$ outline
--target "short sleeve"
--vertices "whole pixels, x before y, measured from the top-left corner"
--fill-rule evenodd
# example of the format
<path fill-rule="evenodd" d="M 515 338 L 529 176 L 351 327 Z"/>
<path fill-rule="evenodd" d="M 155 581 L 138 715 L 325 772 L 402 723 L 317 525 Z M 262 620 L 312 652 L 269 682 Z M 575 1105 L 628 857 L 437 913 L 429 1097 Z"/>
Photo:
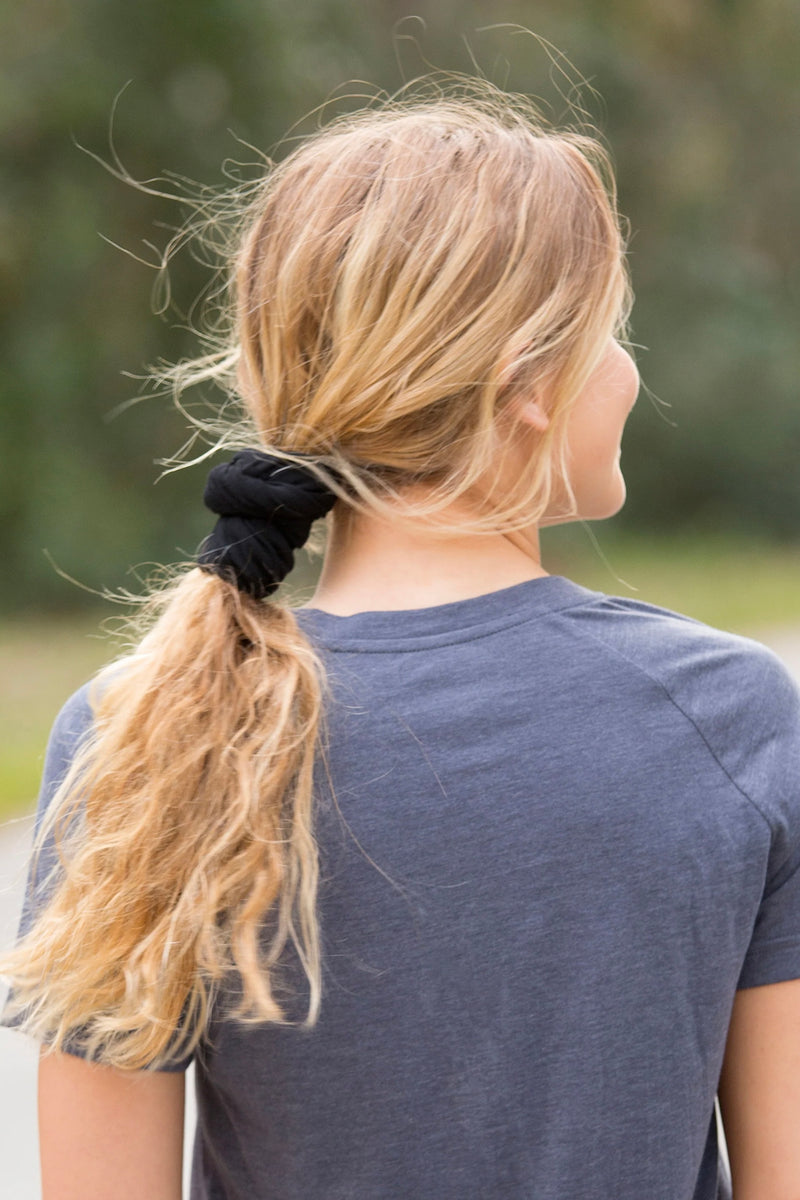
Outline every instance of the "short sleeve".
<path fill-rule="evenodd" d="M 770 889 L 766 889 L 759 910 L 753 935 L 738 983 L 740 989 L 800 978 L 800 855 L 794 854 L 788 873 Z"/>
<path fill-rule="evenodd" d="M 739 744 L 728 754 L 735 759 L 735 781 L 759 810 L 770 828 L 770 845 L 763 891 L 738 985 L 741 989 L 800 978 L 800 690 L 781 662 L 761 646 L 741 681 L 750 714 L 746 727 L 738 730 Z"/>
<path fill-rule="evenodd" d="M 603 641 L 657 683 L 680 713 L 691 723 L 737 795 L 736 801 L 749 807 L 755 834 L 748 848 L 749 862 L 725 864 L 742 872 L 742 889 L 747 888 L 746 922 L 738 929 L 736 972 L 739 987 L 746 988 L 800 977 L 800 689 L 779 658 L 762 644 L 648 604 L 614 597 L 581 609 L 584 626 L 597 639 Z"/>
<path fill-rule="evenodd" d="M 34 839 L 38 836 L 44 817 L 78 750 L 91 731 L 93 717 L 89 696 L 89 688 L 87 684 L 68 700 L 56 718 L 48 741 L 34 824 Z M 30 931 L 36 913 L 47 898 L 47 878 L 56 862 L 54 843 L 50 839 L 44 846 L 35 869 L 32 858 L 29 862 L 27 879 L 17 937 L 18 942 Z M 9 1002 L 0 1016 L 0 1025 L 12 1028 L 22 1025 L 21 1014 L 12 1015 Z M 13 989 L 8 998 L 10 1003 L 13 996 Z"/>
<path fill-rule="evenodd" d="M 712 754 L 768 836 L 763 837 L 762 883 L 738 979 L 738 987 L 743 988 L 800 978 L 800 689 L 779 658 L 760 643 L 697 624 L 687 629 L 663 682 L 672 700 L 692 722 Z"/>
<path fill-rule="evenodd" d="M 48 742 L 34 825 L 34 839 L 38 834 L 44 818 L 76 755 L 93 730 L 93 712 L 90 700 L 90 685 L 87 684 L 71 696 L 59 713 L 53 726 Z M 36 913 L 47 898 L 47 879 L 57 862 L 55 847 L 51 838 L 45 843 L 34 874 L 33 861 L 29 863 L 27 882 L 17 936 L 18 941 L 31 930 Z M 185 1071 L 194 1056 L 190 1055 L 167 1063 L 155 1069 L 170 1072 Z M 19 1015 L 10 1015 L 8 1003 L 0 1018 L 0 1026 L 12 1028 L 22 1025 L 23 1018 Z M 64 1047 L 66 1051 L 79 1057 L 87 1057 L 76 1042 L 67 1042 Z"/>

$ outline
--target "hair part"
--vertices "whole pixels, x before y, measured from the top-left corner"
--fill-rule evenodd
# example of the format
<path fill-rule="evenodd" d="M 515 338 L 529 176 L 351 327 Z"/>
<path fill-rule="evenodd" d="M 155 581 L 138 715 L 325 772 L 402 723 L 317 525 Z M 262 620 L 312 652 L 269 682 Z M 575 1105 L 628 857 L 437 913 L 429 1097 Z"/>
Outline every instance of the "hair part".
<path fill-rule="evenodd" d="M 339 496 L 336 513 L 365 512 L 446 532 L 448 507 L 479 489 L 488 501 L 462 532 L 512 531 L 540 520 L 565 469 L 565 418 L 612 336 L 623 332 L 631 301 L 610 162 L 599 142 L 583 133 L 551 130 L 520 100 L 477 83 L 469 95 L 406 99 L 342 118 L 310 137 L 267 174 L 249 203 L 229 270 L 235 318 L 230 337 L 215 351 L 163 373 L 181 395 L 190 385 L 215 380 L 244 407 L 247 421 L 225 433 L 226 444 L 258 444 L 276 456 L 314 455 L 317 472 Z M 213 1005 L 233 974 L 241 981 L 241 1001 L 229 1016 L 245 1021 L 282 1021 L 275 966 L 290 947 L 308 978 L 308 1023 L 314 1023 L 322 1000 L 314 833 L 314 766 L 324 755 L 325 670 L 287 605 L 243 596 L 226 580 L 191 567 L 150 600 L 152 627 L 133 654 L 101 673 L 94 690 L 95 721 L 37 836 L 35 856 L 52 840 L 59 854 L 33 928 L 0 964 L 13 985 L 12 1004 L 29 1032 L 55 1049 L 76 1043 L 90 1056 L 125 1069 L 160 1065 L 198 1045 Z M 513 493 L 488 490 L 502 449 L 520 432 L 513 399 L 545 385 L 551 422 Z"/>

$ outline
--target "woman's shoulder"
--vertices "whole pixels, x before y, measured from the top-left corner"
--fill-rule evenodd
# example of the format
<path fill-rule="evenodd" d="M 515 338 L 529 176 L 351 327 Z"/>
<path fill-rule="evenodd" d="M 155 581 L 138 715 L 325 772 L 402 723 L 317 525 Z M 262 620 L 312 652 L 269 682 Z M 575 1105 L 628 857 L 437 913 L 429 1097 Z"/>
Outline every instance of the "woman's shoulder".
<path fill-rule="evenodd" d="M 125 669 L 125 660 L 118 660 L 109 664 L 75 690 L 65 701 L 54 719 L 48 742 L 48 755 L 55 753 L 72 755 L 94 728 L 98 701 L 102 698 L 108 685 L 116 680 Z"/>
<path fill-rule="evenodd" d="M 683 690 L 713 674 L 720 686 L 729 675 L 731 683 L 761 688 L 797 691 L 796 685 L 781 659 L 770 649 L 755 639 L 718 628 L 681 613 L 637 599 L 592 592 L 589 603 L 575 607 L 570 614 L 580 631 L 659 680 L 665 687 Z"/>
<path fill-rule="evenodd" d="M 71 764 L 82 744 L 91 734 L 94 724 L 94 710 L 92 700 L 93 687 L 91 682 L 87 682 L 68 697 L 55 718 L 48 739 L 37 807 L 37 826 L 61 783 L 66 776 Z"/>
<path fill-rule="evenodd" d="M 40 817 L 69 771 L 73 761 L 88 739 L 92 738 L 96 730 L 97 705 L 109 683 L 115 680 L 124 666 L 124 661 L 111 663 L 69 695 L 56 715 L 50 730 L 46 749 L 39 796 L 38 813 Z"/>
<path fill-rule="evenodd" d="M 49 737 L 47 755 L 48 759 L 71 757 L 80 743 L 93 727 L 94 711 L 92 696 L 93 690 L 92 681 L 85 683 L 69 696 L 55 717 Z"/>
<path fill-rule="evenodd" d="M 800 776 L 800 688 L 783 662 L 773 651 L 754 639 L 725 631 L 684 615 L 638 600 L 598 594 L 592 601 L 570 612 L 575 628 L 610 655 L 621 670 L 626 668 L 647 675 L 664 702 L 679 710 L 695 728 L 725 771 L 749 794 L 763 794 L 763 778 L 781 776 L 787 789 L 800 794 L 795 782 Z"/>

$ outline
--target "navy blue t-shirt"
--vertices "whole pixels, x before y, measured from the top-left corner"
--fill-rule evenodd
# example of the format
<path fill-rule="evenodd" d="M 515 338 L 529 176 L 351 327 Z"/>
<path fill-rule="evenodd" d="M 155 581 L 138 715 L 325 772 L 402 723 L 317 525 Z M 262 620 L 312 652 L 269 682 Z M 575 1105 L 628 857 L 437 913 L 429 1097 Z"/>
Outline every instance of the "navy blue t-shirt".
<path fill-rule="evenodd" d="M 729 1193 L 718 1162 L 713 1105 L 736 988 L 800 978 L 800 698 L 782 664 L 763 646 L 645 604 L 590 592 L 561 577 L 546 577 L 478 597 L 427 609 L 337 616 L 306 608 L 297 617 L 323 657 L 330 681 L 328 760 L 335 798 L 320 768 L 316 824 L 321 860 L 319 907 L 324 959 L 324 995 L 317 1027 L 240 1026 L 225 1018 L 223 999 L 195 1056 L 198 1113 L 191 1200 L 715 1200 Z M 40 804 L 46 805 L 91 717 L 85 688 L 65 706 L 51 740 Z M 302 974 L 287 960 L 284 982 L 300 986 L 297 1014 L 303 1013 Z"/>

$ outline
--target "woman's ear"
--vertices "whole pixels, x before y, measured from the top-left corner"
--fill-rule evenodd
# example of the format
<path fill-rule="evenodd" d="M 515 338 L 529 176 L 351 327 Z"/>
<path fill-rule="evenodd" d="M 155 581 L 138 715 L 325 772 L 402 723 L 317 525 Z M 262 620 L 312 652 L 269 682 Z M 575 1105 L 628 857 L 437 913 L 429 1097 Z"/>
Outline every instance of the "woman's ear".
<path fill-rule="evenodd" d="M 530 398 L 526 399 L 519 397 L 514 403 L 519 418 L 533 429 L 541 433 L 546 431 L 550 423 L 550 418 L 538 400 Z"/>
<path fill-rule="evenodd" d="M 533 387 L 528 387 L 528 394 L 520 387 L 514 387 L 514 378 L 517 372 L 519 349 L 513 351 L 509 349 L 502 358 L 499 379 L 501 389 L 511 391 L 511 397 L 508 403 L 509 408 L 513 410 L 515 416 L 536 432 L 543 433 L 548 429 L 550 422 L 549 415 L 539 398 L 544 392 L 548 379 L 546 374 L 540 377 Z"/>

